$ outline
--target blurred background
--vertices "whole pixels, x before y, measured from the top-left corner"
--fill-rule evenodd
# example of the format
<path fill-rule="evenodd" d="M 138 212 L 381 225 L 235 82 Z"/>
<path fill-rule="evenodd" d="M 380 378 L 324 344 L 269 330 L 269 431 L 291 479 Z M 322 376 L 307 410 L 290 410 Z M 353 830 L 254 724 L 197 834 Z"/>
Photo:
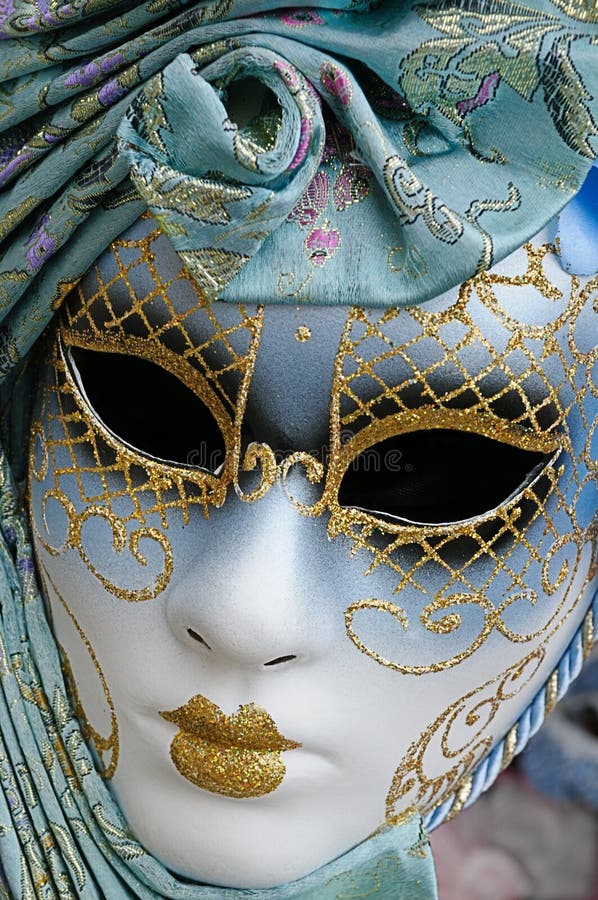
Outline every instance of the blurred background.
<path fill-rule="evenodd" d="M 431 836 L 438 879 L 440 900 L 598 900 L 598 644 L 581 674 L 523 753 L 485 794 L 453 820 L 437 828 Z"/>

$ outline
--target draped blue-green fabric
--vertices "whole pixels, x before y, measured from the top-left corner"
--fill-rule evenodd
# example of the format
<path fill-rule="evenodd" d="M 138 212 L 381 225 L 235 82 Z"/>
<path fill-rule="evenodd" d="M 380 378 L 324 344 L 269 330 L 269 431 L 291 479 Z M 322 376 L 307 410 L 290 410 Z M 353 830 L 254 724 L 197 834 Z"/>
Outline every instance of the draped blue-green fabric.
<path fill-rule="evenodd" d="M 0 205 L 0 314 L 9 363 L 27 350 L 71 285 L 104 247 L 149 205 L 208 295 L 267 302 L 351 303 L 366 295 L 371 306 L 422 302 L 499 260 L 535 233 L 578 191 L 596 153 L 598 96 L 598 11 L 583 0 L 398 0 L 323 2 L 296 9 L 271 0 L 219 0 L 130 3 L 3 0 L 0 10 Z M 250 76 L 262 82 L 276 99 L 268 112 L 241 128 L 231 122 L 226 107 L 231 82 Z M 341 150 L 338 163 L 330 160 L 331 145 Z M 120 122 L 120 150 L 114 138 Z"/>

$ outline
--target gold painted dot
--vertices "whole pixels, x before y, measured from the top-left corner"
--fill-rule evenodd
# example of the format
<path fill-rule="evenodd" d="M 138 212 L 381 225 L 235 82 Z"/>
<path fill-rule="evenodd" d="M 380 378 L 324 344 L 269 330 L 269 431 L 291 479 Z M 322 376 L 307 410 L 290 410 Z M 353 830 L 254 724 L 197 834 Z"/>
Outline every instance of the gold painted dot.
<path fill-rule="evenodd" d="M 311 331 L 308 326 L 303 325 L 298 327 L 295 333 L 296 340 L 300 342 L 305 342 L 309 341 L 312 335 Z"/>

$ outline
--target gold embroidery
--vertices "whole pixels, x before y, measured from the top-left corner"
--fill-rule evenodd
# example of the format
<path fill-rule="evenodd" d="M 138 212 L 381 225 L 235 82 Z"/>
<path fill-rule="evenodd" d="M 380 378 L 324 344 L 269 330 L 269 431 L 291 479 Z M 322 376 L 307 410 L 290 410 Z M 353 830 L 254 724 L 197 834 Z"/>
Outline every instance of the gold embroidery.
<path fill-rule="evenodd" d="M 594 0 L 551 0 L 557 7 L 568 16 L 583 22 L 592 23 L 598 23 L 598 12 Z"/>

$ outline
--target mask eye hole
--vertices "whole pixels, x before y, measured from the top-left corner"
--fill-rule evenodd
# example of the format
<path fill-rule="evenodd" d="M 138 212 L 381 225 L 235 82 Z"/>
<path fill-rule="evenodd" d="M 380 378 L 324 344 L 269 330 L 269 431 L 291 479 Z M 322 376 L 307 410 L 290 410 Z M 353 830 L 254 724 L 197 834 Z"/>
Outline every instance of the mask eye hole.
<path fill-rule="evenodd" d="M 526 487 L 552 459 L 554 455 L 526 450 L 475 433 L 445 429 L 431 429 L 411 432 L 381 441 L 357 455 L 343 475 L 338 495 L 340 506 L 359 509 L 388 520 L 404 520 L 410 523 L 429 525 L 454 523 L 486 514 L 508 501 Z"/>
<path fill-rule="evenodd" d="M 89 406 L 103 425 L 121 442 L 137 452 L 163 462 L 205 470 L 213 474 L 219 474 L 224 464 L 226 448 L 221 430 L 213 414 L 204 402 L 177 377 L 157 364 L 136 356 L 70 347 L 67 357 L 72 373 Z"/>

